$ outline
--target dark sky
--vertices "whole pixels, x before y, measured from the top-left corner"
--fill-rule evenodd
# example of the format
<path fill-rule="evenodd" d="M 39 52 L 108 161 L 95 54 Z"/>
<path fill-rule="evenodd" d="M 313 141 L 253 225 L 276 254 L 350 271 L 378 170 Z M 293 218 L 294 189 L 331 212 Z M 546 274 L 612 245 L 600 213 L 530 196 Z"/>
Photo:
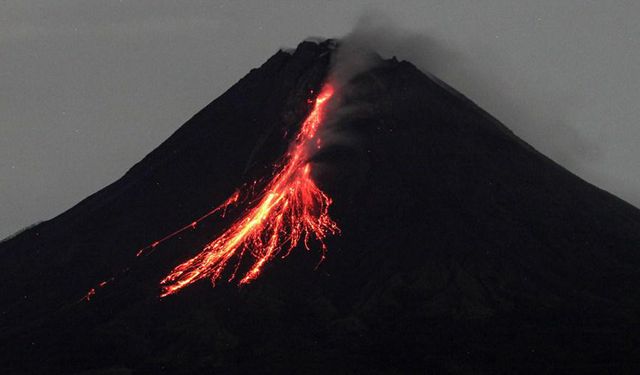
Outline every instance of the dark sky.
<path fill-rule="evenodd" d="M 182 123 L 281 47 L 292 47 L 308 36 L 338 37 L 347 34 L 364 14 L 376 13 L 373 28 L 383 54 L 394 54 L 436 74 L 485 108 L 530 143 L 583 178 L 640 206 L 640 22 L 640 1 L 536 0 L 454 1 L 290 1 L 157 1 L 3 0 L 0 9 L 0 238 L 32 223 L 55 216 L 116 179 L 177 129 Z"/>

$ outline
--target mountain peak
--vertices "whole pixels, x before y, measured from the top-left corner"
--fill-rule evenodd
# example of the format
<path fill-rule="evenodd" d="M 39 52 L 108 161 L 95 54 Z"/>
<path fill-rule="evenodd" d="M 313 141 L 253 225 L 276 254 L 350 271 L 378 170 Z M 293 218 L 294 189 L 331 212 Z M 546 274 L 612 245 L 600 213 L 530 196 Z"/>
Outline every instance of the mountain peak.
<path fill-rule="evenodd" d="M 233 223 L 235 213 L 206 220 L 154 248 L 150 254 L 136 258 L 137 250 L 193 222 L 254 181 L 269 181 L 313 107 L 313 99 L 335 68 L 339 43 L 331 40 L 320 42 L 303 41 L 292 54 L 280 51 L 187 121 L 182 127 L 117 181 L 58 216 L 0 244 L 0 334 L 5 372 L 69 373 L 118 367 L 141 373 L 248 372 L 413 372 L 426 369 L 450 372 L 540 371 L 552 367 L 560 372 L 572 368 L 619 370 L 636 356 L 630 349 L 638 322 L 640 211 L 587 183 L 534 150 L 479 107 L 436 78 L 397 58 L 378 62 L 343 85 L 323 130 L 325 147 L 310 158 L 315 183 L 333 200 L 330 213 L 343 234 L 327 239 L 326 259 L 318 266 L 320 247 L 296 248 L 286 259 L 274 258 L 257 281 L 242 288 L 221 281 L 214 289 L 205 279 L 173 296 L 159 299 L 159 282 L 171 269 L 194 256 Z M 110 280 L 89 302 L 81 300 L 88 288 Z"/>

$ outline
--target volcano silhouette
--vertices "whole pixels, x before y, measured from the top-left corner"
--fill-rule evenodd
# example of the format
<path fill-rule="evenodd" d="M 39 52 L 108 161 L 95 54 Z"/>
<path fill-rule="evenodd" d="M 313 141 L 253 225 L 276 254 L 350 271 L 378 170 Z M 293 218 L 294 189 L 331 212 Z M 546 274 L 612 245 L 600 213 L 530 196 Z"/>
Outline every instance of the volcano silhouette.
<path fill-rule="evenodd" d="M 291 136 L 309 111 L 309 92 L 319 90 L 329 71 L 335 44 L 304 42 L 293 52 L 278 52 L 184 124 L 178 131 L 118 180 L 56 218 L 43 222 L 0 244 L 0 363 L 1 373 L 72 374 L 317 373 L 607 373 L 634 372 L 640 357 L 640 210 L 582 180 L 532 148 L 464 96 L 405 61 L 385 60 L 354 78 L 346 103 L 365 110 L 341 118 L 337 126 L 348 131 L 350 141 L 329 148 L 314 157 L 317 184 L 333 198 L 331 213 L 343 234 L 327 239 L 327 257 L 318 267 L 319 249 L 296 249 L 285 259 L 276 258 L 266 266 L 260 278 L 246 287 L 221 281 L 214 289 L 205 279 L 167 298 L 159 298 L 159 281 L 171 269 L 194 254 L 230 221 L 226 219 L 208 221 L 156 247 L 150 255 L 138 258 L 135 251 L 213 209 L 243 184 L 269 174 L 271 166 L 286 150 Z M 115 275 L 90 301 L 80 300 L 89 288 Z"/>

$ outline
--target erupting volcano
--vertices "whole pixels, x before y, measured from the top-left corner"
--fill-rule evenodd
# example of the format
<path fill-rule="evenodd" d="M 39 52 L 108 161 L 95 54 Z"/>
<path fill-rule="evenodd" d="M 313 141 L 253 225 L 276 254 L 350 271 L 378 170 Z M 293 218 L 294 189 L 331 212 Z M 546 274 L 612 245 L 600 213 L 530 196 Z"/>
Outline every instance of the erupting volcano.
<path fill-rule="evenodd" d="M 462 94 L 408 62 L 371 56 L 370 64 L 354 64 L 357 50 L 335 41 L 301 43 L 295 51 L 279 51 L 193 117 L 117 181 L 52 220 L 46 221 L 0 244 L 0 374 L 312 373 L 573 373 L 637 373 L 627 365 L 637 363 L 640 332 L 640 210 L 576 177 L 531 147 Z M 77 303 L 89 285 L 95 285 L 84 298 L 92 303 Z M 205 278 L 219 284 L 214 290 L 207 285 Z M 257 279 L 251 288 L 235 287 Z M 318 254 L 306 254 L 305 249 L 318 249 Z"/>
<path fill-rule="evenodd" d="M 290 148 L 281 162 L 276 165 L 273 178 L 256 198 L 251 200 L 249 204 L 256 202 L 220 236 L 206 245 L 199 254 L 176 267 L 162 280 L 162 296 L 166 296 L 174 293 L 202 278 L 210 278 L 213 284 L 221 278 L 223 272 L 231 260 L 236 259 L 236 267 L 228 281 L 234 278 L 244 254 L 249 251 L 256 261 L 238 283 L 247 284 L 259 276 L 264 264 L 280 253 L 286 246 L 285 258 L 302 240 L 308 251 L 311 235 L 320 242 L 322 249 L 322 260 L 326 251 L 326 246 L 323 241 L 328 234 L 336 234 L 339 230 L 338 226 L 329 216 L 328 209 L 332 202 L 330 198 L 318 188 L 312 178 L 309 150 L 313 147 L 320 148 L 321 143 L 317 133 L 324 120 L 327 104 L 335 93 L 331 84 L 325 84 L 316 99 L 312 110 L 303 123 Z M 223 206 L 238 199 L 235 193 Z M 195 221 L 189 226 L 195 226 Z M 158 245 L 158 240 L 152 246 Z"/>

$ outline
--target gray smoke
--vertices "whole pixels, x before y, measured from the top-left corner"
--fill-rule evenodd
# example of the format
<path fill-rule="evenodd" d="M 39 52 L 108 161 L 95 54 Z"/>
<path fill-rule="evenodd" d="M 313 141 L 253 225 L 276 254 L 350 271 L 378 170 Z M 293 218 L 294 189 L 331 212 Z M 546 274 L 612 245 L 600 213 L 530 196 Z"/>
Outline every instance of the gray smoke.
<path fill-rule="evenodd" d="M 560 164 L 588 181 L 605 188 L 622 188 L 631 181 L 613 180 L 611 173 L 598 169 L 597 165 L 604 161 L 606 156 L 602 144 L 602 139 L 594 138 L 587 128 L 570 121 L 571 110 L 580 104 L 580 97 L 583 93 L 572 93 L 560 90 L 550 91 L 528 84 L 525 78 L 514 77 L 513 69 L 508 62 L 494 54 L 489 46 L 480 45 L 464 50 L 458 49 L 424 33 L 416 33 L 404 29 L 383 13 L 368 11 L 361 16 L 352 31 L 341 40 L 341 46 L 336 56 L 332 77 L 348 91 L 348 81 L 359 73 L 371 67 L 375 60 L 372 56 L 372 50 L 385 59 L 393 57 L 411 62 L 428 75 L 435 75 L 471 99 L 494 116 L 527 142 Z M 637 193 L 629 192 L 623 196 L 638 205 Z M 348 114 L 361 108 L 342 109 L 343 114 Z M 336 131 L 335 127 L 331 127 L 330 138 Z"/>

